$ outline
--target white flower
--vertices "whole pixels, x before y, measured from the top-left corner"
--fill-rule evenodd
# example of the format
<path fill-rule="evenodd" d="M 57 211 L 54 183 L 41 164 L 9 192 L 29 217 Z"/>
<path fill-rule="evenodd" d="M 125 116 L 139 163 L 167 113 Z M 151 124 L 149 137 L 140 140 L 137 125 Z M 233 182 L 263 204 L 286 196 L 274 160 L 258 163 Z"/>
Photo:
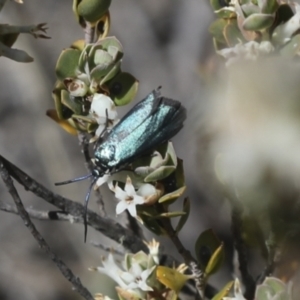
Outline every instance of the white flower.
<path fill-rule="evenodd" d="M 102 261 L 103 267 L 91 268 L 89 269 L 92 270 L 96 270 L 101 273 L 105 274 L 111 278 L 122 288 L 126 288 L 127 286 L 120 276 L 123 272 L 116 264 L 114 260 L 113 256 L 110 252 L 107 259 L 103 258 L 102 257 Z"/>
<path fill-rule="evenodd" d="M 127 177 L 127 178 L 124 190 L 122 190 L 117 184 L 114 189 L 115 193 L 115 197 L 120 200 L 116 207 L 116 213 L 119 214 L 126 210 L 127 209 L 131 215 L 133 217 L 137 217 L 136 205 L 139 205 L 144 203 L 144 197 L 138 195 L 135 190 L 133 185 L 132 184 L 130 177 Z"/>
<path fill-rule="evenodd" d="M 147 284 L 147 281 L 152 273 L 156 266 L 156 265 L 148 268 L 142 265 L 148 260 L 148 256 L 142 252 L 145 256 L 144 260 L 140 261 L 135 259 L 135 257 L 141 258 L 141 252 L 134 255 L 128 254 L 130 256 L 130 260 L 126 255 L 123 262 L 123 270 L 117 266 L 115 262 L 112 254 L 110 253 L 107 259 L 102 258 L 103 267 L 95 267 L 88 269 L 92 271 L 97 271 L 106 275 L 113 279 L 118 285 L 122 289 L 126 291 L 132 291 L 137 296 L 144 298 L 145 292 L 149 291 L 153 291 L 152 287 Z"/>
<path fill-rule="evenodd" d="M 146 282 L 148 278 L 151 274 L 155 268 L 157 266 L 153 266 L 151 269 L 147 269 L 143 270 L 141 266 L 137 263 L 133 261 L 131 267 L 128 272 L 124 272 L 121 274 L 121 278 L 127 283 L 127 288 L 130 289 L 140 289 L 143 291 L 152 291 L 153 289 L 149 286 L 148 286 Z"/>
<path fill-rule="evenodd" d="M 107 118 L 110 120 L 115 120 L 117 117 L 117 113 L 115 105 L 111 98 L 103 94 L 94 94 L 93 99 L 91 105 L 90 112 L 95 118 L 98 124 L 104 124 L 107 122 Z"/>
<path fill-rule="evenodd" d="M 153 259 L 156 264 L 159 264 L 159 245 L 161 244 L 154 239 L 151 239 L 153 240 L 147 243 L 145 241 L 145 243 L 147 246 L 149 250 L 149 255 L 152 256 Z"/>
<path fill-rule="evenodd" d="M 111 98 L 103 94 L 94 94 L 93 99 L 91 105 L 90 112 L 93 116 L 99 125 L 95 133 L 95 137 L 90 140 L 90 142 L 94 142 L 105 130 L 109 130 L 116 125 L 116 124 L 119 120 L 117 119 L 118 113 L 117 115 L 116 107 L 114 103 Z"/>

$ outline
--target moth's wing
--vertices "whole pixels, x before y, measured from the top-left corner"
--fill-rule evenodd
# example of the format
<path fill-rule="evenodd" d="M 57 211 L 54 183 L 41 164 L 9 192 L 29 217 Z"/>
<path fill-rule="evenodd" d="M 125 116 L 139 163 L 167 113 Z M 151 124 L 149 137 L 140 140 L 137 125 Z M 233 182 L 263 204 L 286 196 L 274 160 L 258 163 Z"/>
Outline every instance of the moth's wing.
<path fill-rule="evenodd" d="M 133 107 L 121 120 L 103 139 L 95 148 L 95 156 L 98 160 L 98 164 L 100 165 L 103 170 L 112 169 L 116 167 L 121 163 L 122 163 L 132 156 L 131 152 L 135 151 L 133 147 L 133 141 L 135 136 L 130 136 L 133 132 L 138 133 L 137 127 L 138 129 L 151 115 L 155 106 L 154 104 L 159 98 L 160 93 L 159 89 L 153 91 L 146 97 Z"/>
<path fill-rule="evenodd" d="M 153 149 L 162 143 L 172 138 L 183 127 L 183 123 L 186 118 L 186 111 L 179 101 L 178 101 L 161 97 L 153 100 L 151 113 L 130 132 L 125 136 L 120 136 L 116 139 L 117 143 L 115 143 L 115 162 L 111 162 L 111 166 L 114 164 L 120 166 L 132 162 L 135 158 L 139 157 L 146 152 Z M 110 140 L 110 144 L 116 141 Z"/>
<path fill-rule="evenodd" d="M 152 91 L 148 96 L 143 99 L 132 108 L 120 121 L 105 138 L 104 141 L 111 139 L 121 140 L 122 139 L 136 129 L 152 112 L 155 101 L 159 98 L 160 94 L 159 89 Z"/>
<path fill-rule="evenodd" d="M 183 123 L 186 118 L 186 109 L 182 106 L 180 102 L 175 100 L 162 97 L 158 106 L 154 113 L 151 114 L 151 119 L 142 136 L 140 137 L 141 143 L 139 150 L 141 154 L 146 152 L 147 150 L 151 150 L 155 148 L 159 145 L 169 140 L 177 134 L 183 127 Z"/>

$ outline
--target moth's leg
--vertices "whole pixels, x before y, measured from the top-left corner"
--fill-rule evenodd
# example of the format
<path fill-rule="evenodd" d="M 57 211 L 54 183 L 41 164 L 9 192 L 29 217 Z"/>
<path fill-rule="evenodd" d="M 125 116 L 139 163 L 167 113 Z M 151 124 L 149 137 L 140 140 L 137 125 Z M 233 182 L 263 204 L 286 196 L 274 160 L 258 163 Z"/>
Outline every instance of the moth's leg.
<path fill-rule="evenodd" d="M 105 114 L 106 112 L 106 117 L 105 126 L 99 136 L 99 137 L 96 142 L 94 146 L 94 148 L 98 147 L 98 145 L 102 142 L 104 134 L 106 133 L 109 123 L 108 114 L 108 109 L 106 109 Z"/>

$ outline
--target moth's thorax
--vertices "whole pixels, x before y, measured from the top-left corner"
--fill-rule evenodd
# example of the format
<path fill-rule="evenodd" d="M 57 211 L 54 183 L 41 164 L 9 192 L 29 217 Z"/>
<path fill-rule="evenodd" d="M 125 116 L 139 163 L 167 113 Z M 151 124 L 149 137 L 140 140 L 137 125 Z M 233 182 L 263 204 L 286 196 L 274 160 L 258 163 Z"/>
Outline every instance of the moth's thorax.
<path fill-rule="evenodd" d="M 110 168 L 110 161 L 111 163 L 114 159 L 115 153 L 115 146 L 113 145 L 108 145 L 105 143 L 100 145 L 99 145 L 96 150 L 94 156 L 95 154 L 96 161 L 95 161 L 97 166 L 101 168 L 104 171 Z"/>

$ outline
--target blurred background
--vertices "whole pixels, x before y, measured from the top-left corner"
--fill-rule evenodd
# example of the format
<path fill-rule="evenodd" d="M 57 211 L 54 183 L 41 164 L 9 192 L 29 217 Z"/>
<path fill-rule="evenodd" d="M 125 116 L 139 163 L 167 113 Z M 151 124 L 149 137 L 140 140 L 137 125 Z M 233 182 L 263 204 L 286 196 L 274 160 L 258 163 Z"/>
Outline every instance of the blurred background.
<path fill-rule="evenodd" d="M 115 35 L 123 43 L 125 54 L 122 65 L 124 70 L 134 75 L 140 82 L 138 95 L 132 105 L 161 84 L 163 96 L 180 100 L 188 110 L 188 117 L 184 129 L 173 139 L 177 155 L 183 159 L 188 189 L 186 193 L 192 201 L 192 209 L 190 219 L 179 236 L 188 249 L 193 252 L 193 246 L 198 235 L 205 229 L 213 227 L 221 239 L 227 240 L 229 229 L 229 216 L 224 205 L 205 184 L 205 172 L 201 170 L 201 164 L 195 165 L 196 153 L 199 146 L 197 136 L 197 126 L 201 120 L 200 107 L 207 101 L 201 78 L 201 63 L 213 52 L 208 27 L 214 16 L 208 1 L 190 0 L 113 0 L 110 10 L 111 18 L 111 28 L 110 35 Z M 1 13 L 1 23 L 20 25 L 27 25 L 48 22 L 50 40 L 35 39 L 31 36 L 25 35 L 20 37 L 14 47 L 24 50 L 35 59 L 33 63 L 21 64 L 1 57 L 0 80 L 0 154 L 12 162 L 48 188 L 69 198 L 82 203 L 89 183 L 85 182 L 55 188 L 54 183 L 86 174 L 82 155 L 76 137 L 69 135 L 45 115 L 46 110 L 55 107 L 51 95 L 55 79 L 54 68 L 60 52 L 75 40 L 83 38 L 83 31 L 76 22 L 71 8 L 73 2 L 56 0 L 25 0 L 23 6 L 11 1 L 7 2 Z M 18 216 L 0 211 L 0 300 L 18 299 L 29 300 L 42 299 L 46 300 L 73 299 L 80 299 L 47 256 L 40 249 Z M 88 242 L 92 240 L 110 246 L 110 241 L 91 229 L 88 233 L 87 244 L 83 243 L 83 226 L 66 222 L 44 221 L 33 220 L 53 251 L 61 257 L 92 293 L 100 292 L 112 295 L 113 284 L 108 284 L 100 275 L 87 271 L 88 267 L 99 265 L 102 252 Z M 17 185 L 23 202 L 27 207 L 48 210 L 52 207 Z M 221 272 L 212 278 L 211 282 L 219 287 L 229 280 L 230 273 L 225 266 Z M 0 201 L 13 203 L 4 185 L 0 182 Z M 173 247 L 165 238 L 159 238 L 166 252 L 170 252 Z M 97 206 L 91 198 L 89 208 L 97 210 Z M 120 116 L 130 108 L 126 106 L 120 110 Z M 108 205 L 107 210 L 114 216 L 113 208 Z M 226 249 L 228 256 L 231 252 L 230 247 Z M 146 232 L 147 238 L 152 235 Z M 174 256 L 180 258 L 175 251 Z"/>

